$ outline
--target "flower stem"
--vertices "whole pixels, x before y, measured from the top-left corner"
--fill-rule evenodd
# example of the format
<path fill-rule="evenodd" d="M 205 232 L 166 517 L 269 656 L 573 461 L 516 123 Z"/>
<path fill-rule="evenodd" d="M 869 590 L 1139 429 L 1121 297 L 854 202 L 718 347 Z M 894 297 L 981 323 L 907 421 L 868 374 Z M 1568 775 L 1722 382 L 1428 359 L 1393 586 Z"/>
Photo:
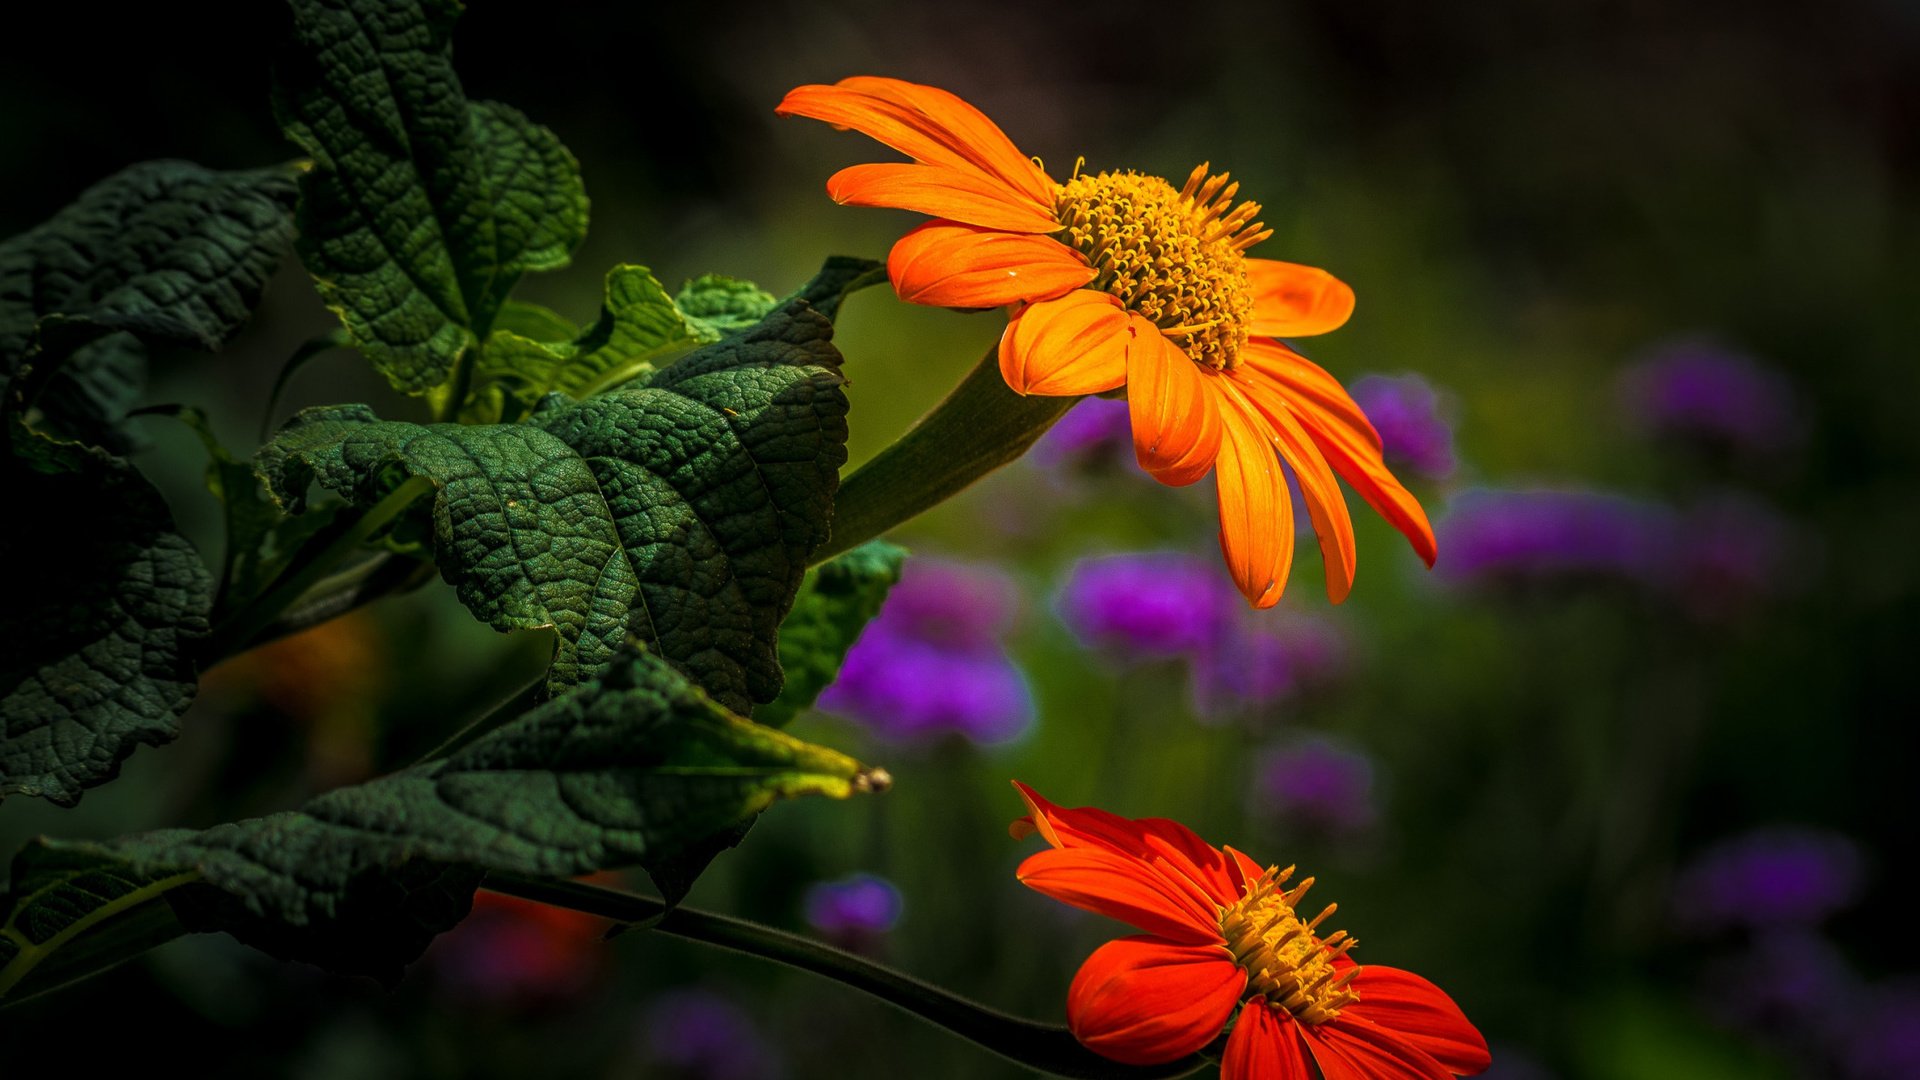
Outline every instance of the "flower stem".
<path fill-rule="evenodd" d="M 831 537 L 813 557 L 816 565 L 888 531 L 954 495 L 987 474 L 1017 459 L 1080 398 L 1018 395 L 1009 388 L 999 372 L 997 351 L 994 347 L 950 394 L 901 438 L 846 478 L 837 495 Z"/>
<path fill-rule="evenodd" d="M 497 873 L 489 874 L 483 886 L 494 891 L 612 919 L 620 923 L 722 947 L 815 973 L 864 991 L 1016 1063 L 1051 1075 L 1089 1080 L 1147 1080 L 1188 1075 L 1208 1062 L 1198 1054 L 1156 1066 L 1129 1066 L 1104 1058 L 1081 1045 L 1065 1027 L 1039 1023 L 995 1010 L 851 953 L 805 937 L 736 918 L 682 907 L 669 908 L 663 901 L 571 881 Z"/>

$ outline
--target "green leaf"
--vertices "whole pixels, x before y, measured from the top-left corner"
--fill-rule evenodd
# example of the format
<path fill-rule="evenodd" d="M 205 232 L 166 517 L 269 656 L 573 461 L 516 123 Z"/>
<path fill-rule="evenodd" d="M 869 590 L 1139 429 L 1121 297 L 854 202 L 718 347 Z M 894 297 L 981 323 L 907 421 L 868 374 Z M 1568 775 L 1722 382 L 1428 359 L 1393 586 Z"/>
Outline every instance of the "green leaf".
<path fill-rule="evenodd" d="M 836 319 L 841 305 L 852 293 L 887 280 L 885 264 L 870 259 L 835 255 L 827 258 L 819 272 L 796 293 L 782 301 L 803 300 L 830 319 Z"/>
<path fill-rule="evenodd" d="M 422 425 L 380 421 L 364 405 L 311 409 L 299 415 L 262 451 L 256 462 L 273 495 L 296 513 L 311 482 L 369 506 L 405 476 L 425 476 L 439 488 L 432 512 L 436 561 L 469 610 L 499 630 L 554 627 L 560 638 L 550 682 L 557 687 L 579 683 L 602 668 L 629 632 L 643 638 L 737 712 L 778 695 L 782 683 L 774 639 L 814 550 L 825 540 L 847 434 L 843 383 L 828 321 L 797 302 L 770 315 L 752 331 L 703 348 L 662 371 L 575 405 L 555 397 L 525 423 L 506 425 Z"/>
<path fill-rule="evenodd" d="M 0 623 L 0 799 L 12 794 L 38 795 L 63 806 L 77 803 L 84 788 L 110 780 L 137 744 L 160 745 L 177 735 L 177 716 L 191 700 L 196 677 L 192 646 L 206 634 L 212 587 L 208 573 L 189 543 L 174 530 L 171 517 L 158 492 L 124 461 L 93 449 L 51 440 L 16 426 L 3 486 L 14 509 L 0 526 L 0 563 L 13 573 L 13 584 Z"/>
<path fill-rule="evenodd" d="M 907 551 L 884 540 L 872 540 L 810 570 L 790 613 L 780 627 L 778 645 L 786 682 L 778 699 L 755 710 L 755 721 L 780 728 L 810 706 L 837 675 L 846 655 L 868 622 L 878 613 L 891 587 L 898 583 Z"/>
<path fill-rule="evenodd" d="M 294 31 L 277 64 L 275 107 L 284 130 L 314 161 L 300 181 L 300 252 L 325 302 L 340 315 L 354 342 L 399 390 L 421 395 L 449 381 L 462 354 L 487 336 L 515 281 L 523 272 L 564 266 L 587 229 L 587 201 L 576 162 L 553 133 L 505 105 L 467 101 L 451 65 L 450 35 L 460 5 L 453 0 L 292 0 Z"/>
<path fill-rule="evenodd" d="M 570 342 L 580 334 L 579 328 L 559 313 L 540 305 L 519 301 L 509 300 L 502 307 L 494 322 L 495 331 L 507 331 L 539 343 L 559 343 Z"/>
<path fill-rule="evenodd" d="M 716 340 L 751 327 L 779 304 L 775 297 L 750 282 L 715 274 L 708 274 L 688 282 L 673 300 L 673 304 L 696 334 L 703 340 Z M 832 317 L 832 311 L 822 313 Z"/>
<path fill-rule="evenodd" d="M 496 330 L 486 341 L 473 372 L 473 397 L 460 418 L 467 422 L 498 422 L 522 417 L 549 394 L 559 393 L 578 400 L 639 378 L 704 341 L 718 340 L 719 334 L 703 337 L 683 318 L 664 288 L 645 266 L 622 264 L 607 274 L 602 312 L 594 324 L 574 342 L 551 342 L 506 330 Z"/>
<path fill-rule="evenodd" d="M 565 877 L 635 865 L 651 867 L 730 831 L 777 800 L 809 794 L 841 798 L 886 786 L 884 772 L 729 714 L 656 657 L 627 650 L 601 679 L 556 698 L 445 758 L 321 796 L 299 810 L 198 831 L 169 830 L 100 843 L 40 841 L 17 856 L 0 945 L 0 991 L 34 992 L 42 986 L 35 969 L 68 948 L 86 950 L 86 935 L 143 904 L 165 903 L 185 930 L 224 931 L 276 955 L 392 981 L 429 940 L 464 916 L 472 890 L 487 871 Z"/>
<path fill-rule="evenodd" d="M 0 383 L 42 410 L 33 423 L 44 431 L 91 442 L 109 441 L 144 384 L 145 341 L 215 349 L 243 324 L 285 252 L 292 229 L 293 180 L 283 169 L 219 172 L 181 161 L 157 161 L 135 165 L 92 187 L 48 222 L 0 244 Z"/>

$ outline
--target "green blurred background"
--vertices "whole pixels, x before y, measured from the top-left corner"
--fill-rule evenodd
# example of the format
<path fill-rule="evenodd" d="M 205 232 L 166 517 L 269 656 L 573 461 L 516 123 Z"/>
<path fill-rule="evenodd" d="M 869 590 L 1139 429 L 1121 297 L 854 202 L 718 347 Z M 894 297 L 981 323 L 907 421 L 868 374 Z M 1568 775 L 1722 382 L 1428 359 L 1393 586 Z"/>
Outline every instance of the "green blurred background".
<path fill-rule="evenodd" d="M 570 270 L 528 279 L 521 295 L 586 319 L 612 262 L 645 262 L 668 284 L 716 270 L 786 293 L 831 252 L 881 257 L 913 215 L 834 207 L 821 188 L 832 169 L 885 155 L 866 139 L 771 113 L 788 87 L 868 72 L 945 86 L 978 105 L 1059 177 L 1075 162 L 1179 177 L 1200 160 L 1234 172 L 1276 233 L 1256 254 L 1329 267 L 1357 290 L 1357 317 L 1309 353 L 1340 377 L 1415 370 L 1446 391 L 1462 465 L 1450 480 L 1414 484 L 1436 519 L 1468 487 L 1586 486 L 1679 504 L 1731 490 L 1771 507 L 1796 540 L 1736 611 L 1702 619 L 1681 599 L 1605 575 L 1503 588 L 1437 586 L 1394 533 L 1354 500 L 1362 557 L 1353 599 L 1330 613 L 1308 543 L 1278 617 L 1331 619 L 1349 659 L 1331 684 L 1201 723 L 1181 662 L 1123 663 L 1090 654 L 1063 625 L 1051 598 L 1081 555 L 1148 549 L 1214 554 L 1211 500 L 1127 476 L 1014 466 L 898 534 L 919 555 L 997 565 L 1024 601 L 1006 644 L 1033 691 L 1032 728 L 1012 745 L 887 740 L 844 718 L 809 716 L 795 730 L 889 767 L 898 783 L 880 799 L 779 806 L 698 885 L 690 903 L 800 929 L 806 887 L 862 870 L 893 881 L 904 903 L 898 925 L 863 944 L 906 970 L 1026 1016 L 1058 1018 L 1077 962 L 1117 929 L 1026 892 L 1012 874 L 1027 845 L 1006 839 L 1017 776 L 1062 803 L 1183 819 L 1207 837 L 1316 874 L 1369 960 L 1415 969 L 1449 989 L 1495 1045 L 1498 1075 L 1645 1078 L 1914 1075 L 1848 1055 L 1875 1037 L 1858 1018 L 1897 1010 L 1920 960 L 1899 870 L 1913 829 L 1920 516 L 1916 273 L 1920 11 L 1902 3 L 1575 2 L 1182 4 L 539 5 L 501 1 L 469 10 L 454 41 L 469 95 L 508 101 L 554 129 L 582 161 L 594 223 Z M 853 992 L 764 964 L 634 933 L 603 947 L 563 926 L 512 939 L 557 975 L 530 990 L 466 987 L 430 955 L 395 991 L 272 964 L 218 937 L 183 941 L 82 988 L 0 1015 L 1 1041 L 64 1031 L 109 1054 L 161 1046 L 211 1076 L 1016 1076 L 1020 1071 Z M 404 763 L 539 670 L 544 643 L 491 635 L 436 586 L 212 673 L 177 745 L 136 753 L 119 781 L 64 812 L 14 799 L 0 811 L 0 840 L 208 824 L 294 805 L 308 793 Z M 36 7 L 45 29 L 0 42 L 0 236 L 24 230 L 121 165 L 159 156 L 233 168 L 290 158 L 268 113 L 266 51 L 282 12 L 256 4 Z M 1672 893 L 1690 860 L 1730 837 L 1777 824 L 1830 829 L 1862 860 L 1851 903 L 1805 933 L 1844 969 L 1832 986 L 1809 977 L 1760 1024 L 1730 1001 L 1728 971 L 1760 954 L 1762 932 L 1681 926 Z M 1620 369 L 1660 341 L 1714 338 L 1790 380 L 1806 426 L 1790 452 L 1754 460 L 1692 454 L 1639 432 L 1615 392 Z M 1002 317 L 910 308 L 876 288 L 842 314 L 857 464 L 896 437 L 996 340 Z M 206 405 L 232 446 L 252 447 L 278 365 L 329 319 L 291 263 L 242 340 L 221 357 L 159 356 L 151 399 Z M 1373 820 L 1354 830 L 1300 829 L 1259 794 L 1266 753 L 1325 737 L 1371 761 Z M 732 1002 L 767 1052 L 723 1067 L 663 1062 L 662 1002 Z M 219 528 L 192 436 L 149 420 L 140 464 L 162 481 L 188 534 L 213 551 Z M 285 406 L 368 399 L 391 417 L 417 414 L 349 354 L 333 353 L 299 375 Z M 1788 1029 L 1838 1009 L 1817 1036 Z"/>

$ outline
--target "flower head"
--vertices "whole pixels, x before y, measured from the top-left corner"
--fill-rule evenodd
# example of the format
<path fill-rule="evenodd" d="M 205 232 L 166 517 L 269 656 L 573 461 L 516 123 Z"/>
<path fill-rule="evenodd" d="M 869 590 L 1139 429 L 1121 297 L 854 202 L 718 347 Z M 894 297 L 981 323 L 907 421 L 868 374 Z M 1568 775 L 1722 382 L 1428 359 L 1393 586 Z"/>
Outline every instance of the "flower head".
<path fill-rule="evenodd" d="M 1111 650 L 1131 658 L 1193 656 L 1218 646 L 1233 631 L 1236 616 L 1234 594 L 1198 559 L 1175 552 L 1120 554 L 1083 559 L 1074 567 L 1058 598 L 1059 613 L 1078 639 L 1089 647 Z"/>
<path fill-rule="evenodd" d="M 1258 773 L 1261 798 L 1274 813 L 1291 824 L 1318 832 L 1338 834 L 1359 831 L 1372 823 L 1375 817 L 1373 762 L 1364 752 L 1317 739 L 1275 749 L 1265 756 Z"/>
<path fill-rule="evenodd" d="M 605 955 L 603 938 L 607 922 L 591 915 L 492 892 L 476 892 L 470 917 L 435 941 L 432 955 L 435 974 L 446 992 L 467 1000 L 504 1006 L 529 1008 L 558 1004 L 590 988 L 601 973 Z"/>
<path fill-rule="evenodd" d="M 1131 1064 L 1154 1064 L 1177 1059 L 1205 1047 L 1233 1020 L 1223 1059 L 1223 1080 L 1290 1080 L 1319 1074 L 1356 1080 L 1423 1080 L 1477 1074 L 1490 1064 L 1485 1041 L 1447 994 L 1416 974 L 1380 965 L 1360 966 L 1348 955 L 1357 942 L 1343 931 L 1321 932 L 1336 904 L 1309 918 L 1302 903 L 1315 879 L 1293 880 L 1293 869 L 1264 868 L 1231 847 L 1215 849 L 1182 825 L 1166 819 L 1126 819 L 1098 809 L 1058 807 L 1016 782 L 1031 812 L 1013 824 L 1016 837 L 1038 832 L 1052 847 L 1028 858 L 1018 871 L 1021 882 L 1054 899 L 1127 922 L 1146 933 L 1109 942 L 1087 958 L 1068 991 L 1069 1024 L 1078 1040 L 1108 1058 Z"/>
<path fill-rule="evenodd" d="M 868 624 L 846 658 L 835 681 L 819 696 L 819 708 L 852 716 L 886 738 L 907 743 L 953 732 L 978 742 L 999 743 L 1019 737 L 1033 719 L 1033 702 L 1025 678 L 1009 657 L 1001 641 L 1016 612 L 1012 582 L 993 570 L 918 558 L 908 564 L 899 584 L 891 590 L 879 615 Z"/>
<path fill-rule="evenodd" d="M 844 942 L 858 942 L 890 931 L 900 917 L 903 905 L 901 893 L 890 881 L 872 874 L 859 873 L 840 880 L 816 883 L 808 888 L 805 898 L 805 914 L 808 923 L 827 938 Z"/>
<path fill-rule="evenodd" d="M 1440 397 L 1432 385 L 1416 374 L 1398 376 L 1368 375 L 1355 382 L 1352 393 L 1381 436 L 1386 460 L 1432 479 L 1444 479 L 1452 474 L 1456 466 L 1452 429 L 1442 412 Z"/>
<path fill-rule="evenodd" d="M 1791 448 L 1801 437 L 1801 405 L 1788 381 L 1749 357 L 1706 341 L 1676 341 L 1657 348 L 1622 372 L 1617 391 L 1629 418 L 1649 433 L 1690 439 L 1753 454 L 1772 453 Z"/>
<path fill-rule="evenodd" d="M 730 999 L 709 991 L 685 990 L 661 996 L 646 1010 L 643 1059 L 675 1070 L 675 1074 L 711 1080 L 774 1080 L 787 1074 L 784 1066 L 748 1014 Z"/>
<path fill-rule="evenodd" d="M 1384 465 L 1379 435 L 1337 379 L 1275 339 L 1326 333 L 1345 323 L 1355 304 L 1351 289 L 1324 270 L 1245 254 L 1269 235 L 1253 202 L 1235 202 L 1239 186 L 1201 164 L 1180 185 L 1136 172 L 1080 173 L 1057 182 L 977 109 L 946 91 L 892 79 L 858 77 L 791 90 L 776 111 L 857 130 L 912 158 L 910 163 L 855 164 L 828 179 L 828 194 L 843 204 L 910 209 L 936 218 L 902 237 L 889 256 L 889 273 L 898 294 L 909 302 L 956 308 L 1008 307 L 1012 314 L 998 349 L 1001 371 L 1011 389 L 1023 394 L 1080 396 L 1126 389 L 1136 460 L 1159 481 L 1178 487 L 1215 474 L 1223 554 L 1240 592 L 1257 608 L 1277 603 L 1289 572 L 1294 546 L 1293 511 L 1281 460 L 1292 466 L 1320 543 L 1330 598 L 1339 603 L 1351 588 L 1355 568 L 1354 533 L 1336 473 L 1401 531 L 1430 566 L 1436 550 L 1425 512 Z"/>
<path fill-rule="evenodd" d="M 1673 546 L 1673 514 L 1663 506 L 1606 493 L 1574 490 L 1517 491 L 1511 490 L 1474 490 L 1455 498 L 1440 528 L 1449 546 L 1449 557 L 1441 572 L 1459 580 L 1540 580 L 1571 577 L 1622 578 L 1648 584 L 1666 579 Z"/>
<path fill-rule="evenodd" d="M 1853 903 L 1860 894 L 1862 856 L 1856 843 L 1841 834 L 1805 827 L 1780 827 L 1755 830 L 1718 843 L 1681 871 L 1673 893 L 1676 916 L 1684 924 L 1700 930 L 1816 924 Z"/>

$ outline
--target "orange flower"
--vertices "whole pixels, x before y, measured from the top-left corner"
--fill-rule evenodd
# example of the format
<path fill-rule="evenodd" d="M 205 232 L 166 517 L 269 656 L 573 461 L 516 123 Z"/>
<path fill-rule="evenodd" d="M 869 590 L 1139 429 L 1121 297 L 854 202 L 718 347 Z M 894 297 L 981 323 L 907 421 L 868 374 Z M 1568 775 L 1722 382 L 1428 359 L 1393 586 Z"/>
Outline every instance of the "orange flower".
<path fill-rule="evenodd" d="M 1329 332 L 1346 322 L 1355 303 L 1352 289 L 1321 269 L 1244 255 L 1272 233 L 1255 220 L 1259 204 L 1232 202 L 1239 186 L 1201 164 L 1178 189 L 1162 178 L 1129 172 L 1078 173 L 1058 184 L 976 108 L 944 90 L 890 79 L 858 77 L 791 90 L 776 111 L 857 130 L 913 158 L 913 162 L 852 165 L 829 178 L 828 193 L 843 204 L 904 208 L 937 217 L 907 234 L 890 252 L 889 273 L 898 294 L 909 302 L 953 308 L 1011 307 L 998 358 L 1008 386 L 1022 394 L 1080 396 L 1126 389 L 1139 464 L 1164 484 L 1186 485 L 1216 471 L 1223 552 L 1236 584 L 1254 607 L 1272 606 L 1282 593 L 1294 552 L 1293 505 L 1279 461 L 1292 467 L 1320 543 L 1329 595 L 1337 604 L 1350 592 L 1356 562 L 1352 527 L 1336 473 L 1409 539 L 1429 567 L 1436 557 L 1433 533 L 1422 507 L 1385 467 L 1377 432 L 1335 378 L 1276 339 Z"/>
<path fill-rule="evenodd" d="M 1388 967 L 1355 964 L 1347 955 L 1357 942 L 1340 930 L 1322 937 L 1317 930 L 1337 904 L 1306 920 L 1296 910 L 1314 879 L 1284 888 L 1293 870 L 1263 869 L 1234 848 L 1215 849 L 1177 822 L 1164 819 L 1129 820 L 1099 809 L 1057 807 L 1016 781 L 1031 813 L 1013 823 L 1016 838 L 1037 831 L 1053 846 L 1027 859 L 1018 870 L 1019 880 L 1045 895 L 1128 923 L 1148 933 L 1112 941 L 1091 954 L 1074 979 L 1068 994 L 1069 1027 L 1083 1044 L 1114 1061 L 1143 1065 L 1172 1061 L 1206 1047 L 1238 1012 L 1225 1048 L 1222 1080 L 1442 1080 L 1479 1073 L 1491 1063 L 1486 1043 L 1448 995 L 1418 975 Z"/>

